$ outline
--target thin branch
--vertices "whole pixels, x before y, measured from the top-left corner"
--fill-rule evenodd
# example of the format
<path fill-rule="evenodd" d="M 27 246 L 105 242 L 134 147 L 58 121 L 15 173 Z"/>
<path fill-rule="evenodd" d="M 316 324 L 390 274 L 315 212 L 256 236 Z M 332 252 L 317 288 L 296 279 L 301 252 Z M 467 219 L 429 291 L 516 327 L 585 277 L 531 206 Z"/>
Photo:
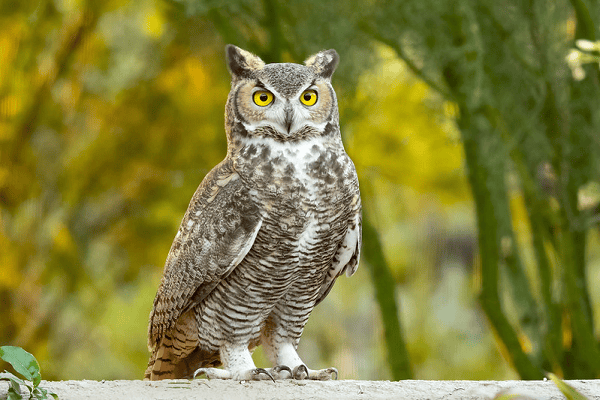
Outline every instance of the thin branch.
<path fill-rule="evenodd" d="M 525 353 L 515 331 L 503 312 L 498 290 L 500 253 L 499 244 L 499 228 L 489 187 L 490 173 L 484 161 L 480 159 L 478 142 L 472 137 L 477 135 L 471 133 L 470 118 L 469 114 L 463 113 L 459 119 L 459 124 L 463 138 L 468 175 L 475 201 L 478 227 L 479 249 L 481 260 L 481 267 L 482 287 L 480 295 L 480 303 L 494 329 L 505 346 L 515 368 L 522 379 L 539 379 L 543 377 L 543 373 Z"/>
<path fill-rule="evenodd" d="M 531 227 L 534 253 L 536 258 L 540 282 L 539 288 L 542 294 L 543 313 L 545 317 L 542 328 L 544 333 L 543 348 L 547 360 L 554 369 L 560 365 L 563 350 L 562 339 L 561 312 L 552 295 L 553 278 L 549 260 L 546 251 L 544 238 L 550 230 L 550 223 L 544 215 L 544 211 L 547 207 L 543 201 L 537 185 L 533 179 L 537 171 L 528 168 L 518 147 L 508 145 L 512 137 L 498 113 L 494 113 L 497 127 L 506 146 L 509 150 L 509 154 L 519 176 L 524 197 L 525 205 Z"/>
<path fill-rule="evenodd" d="M 507 189 L 504 181 L 506 161 L 502 161 L 500 166 L 494 165 L 490 167 L 492 177 L 488 183 L 495 193 L 491 198 L 498 223 L 498 233 L 502 239 L 509 238 L 511 246 L 508 253 L 502 256 L 508 270 L 514 299 L 518 309 L 520 324 L 523 329 L 528 335 L 534 347 L 533 352 L 536 361 L 541 362 L 542 338 L 539 325 L 541 321 L 538 310 L 538 305 L 532 294 L 528 278 L 524 270 L 517 246 L 513 231 L 511 214 L 507 200 Z M 510 135 L 499 112 L 490 106 L 486 106 L 481 110 L 496 132 L 500 132 L 500 139 L 506 143 L 510 142 Z M 516 146 L 508 146 L 510 158 L 517 158 Z"/>
<path fill-rule="evenodd" d="M 411 379 L 413 375 L 402 331 L 395 291 L 394 279 L 386 262 L 378 233 L 363 209 L 363 241 L 364 257 L 367 262 L 368 267 L 376 294 L 376 299 L 380 309 L 385 334 L 388 363 L 394 380 Z"/>

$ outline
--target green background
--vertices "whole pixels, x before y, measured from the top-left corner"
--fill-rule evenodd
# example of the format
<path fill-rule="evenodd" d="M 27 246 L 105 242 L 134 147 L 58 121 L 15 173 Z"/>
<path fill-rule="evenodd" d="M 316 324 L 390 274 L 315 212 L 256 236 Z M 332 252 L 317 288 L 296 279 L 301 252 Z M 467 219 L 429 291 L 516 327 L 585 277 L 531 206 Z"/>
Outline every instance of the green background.
<path fill-rule="evenodd" d="M 22 346 L 38 358 L 44 379 L 141 379 L 147 362 L 146 338 L 148 317 L 168 250 L 191 197 L 204 175 L 226 155 L 223 111 L 230 85 L 223 46 L 230 42 L 258 54 L 267 62 L 300 62 L 321 49 L 336 48 L 342 60 L 332 80 L 338 97 L 344 143 L 358 170 L 365 211 L 365 249 L 358 272 L 350 280 L 342 276 L 326 300 L 314 310 L 300 343 L 300 355 L 311 368 L 337 366 L 343 379 L 491 379 L 540 378 L 543 369 L 567 377 L 599 377 L 600 352 L 595 334 L 598 330 L 600 262 L 598 205 L 600 201 L 599 78 L 597 64 L 583 65 L 584 78 L 574 79 L 566 59 L 576 39 L 597 39 L 600 6 L 584 1 L 355 1 L 162 1 L 8 0 L 0 4 L 0 344 Z M 260 350 L 254 355 L 259 367 L 268 365 Z"/>

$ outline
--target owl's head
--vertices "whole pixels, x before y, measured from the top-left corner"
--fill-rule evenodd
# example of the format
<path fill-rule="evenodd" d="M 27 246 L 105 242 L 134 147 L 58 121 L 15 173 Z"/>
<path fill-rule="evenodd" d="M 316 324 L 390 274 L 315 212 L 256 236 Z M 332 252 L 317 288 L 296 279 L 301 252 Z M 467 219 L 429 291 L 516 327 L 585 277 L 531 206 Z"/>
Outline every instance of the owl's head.
<path fill-rule="evenodd" d="M 331 82 L 331 77 L 339 61 L 339 56 L 334 49 L 320 52 L 308 58 L 304 65 L 289 63 L 278 63 L 266 64 L 257 56 L 235 46 L 229 44 L 226 48 L 229 69 L 232 76 L 232 88 L 228 98 L 226 113 L 226 127 L 229 141 L 232 134 L 241 134 L 246 137 L 269 137 L 279 141 L 295 141 L 327 134 L 331 132 L 331 127 L 338 127 L 337 101 Z"/>

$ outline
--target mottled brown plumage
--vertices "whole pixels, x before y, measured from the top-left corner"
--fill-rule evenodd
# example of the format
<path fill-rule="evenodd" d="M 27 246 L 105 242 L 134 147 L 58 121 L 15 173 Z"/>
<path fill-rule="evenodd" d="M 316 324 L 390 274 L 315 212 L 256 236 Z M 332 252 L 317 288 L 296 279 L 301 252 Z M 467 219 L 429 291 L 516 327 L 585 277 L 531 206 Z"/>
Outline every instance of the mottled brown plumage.
<path fill-rule="evenodd" d="M 305 366 L 295 350 L 311 310 L 329 293 L 337 277 L 343 273 L 351 276 L 357 268 L 361 239 L 361 204 L 355 168 L 344 150 L 339 129 L 337 103 L 330 79 L 339 58 L 333 50 L 321 52 L 308 59 L 305 66 L 294 64 L 265 64 L 257 57 L 234 46 L 227 46 L 229 65 L 232 76 L 232 87 L 226 107 L 227 157 L 205 177 L 193 197 L 172 245 L 150 317 L 148 342 L 151 355 L 145 378 L 156 379 L 191 377 L 196 372 L 212 378 L 237 379 L 293 378 L 327 379 L 338 373 L 334 368 L 311 370 Z M 249 354 L 260 344 L 275 367 L 268 370 L 255 367 Z M 225 369 L 215 369 L 222 363 Z"/>

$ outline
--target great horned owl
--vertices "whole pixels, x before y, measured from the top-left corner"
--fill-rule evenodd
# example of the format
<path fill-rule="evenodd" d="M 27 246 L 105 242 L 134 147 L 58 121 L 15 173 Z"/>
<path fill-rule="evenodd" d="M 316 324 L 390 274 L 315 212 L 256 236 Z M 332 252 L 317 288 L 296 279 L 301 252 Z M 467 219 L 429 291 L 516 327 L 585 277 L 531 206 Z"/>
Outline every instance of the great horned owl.
<path fill-rule="evenodd" d="M 330 81 L 339 59 L 335 50 L 323 51 L 307 59 L 304 65 L 288 63 L 266 64 L 258 57 L 230 44 L 226 49 L 233 84 L 226 105 L 227 154 L 224 160 L 208 173 L 193 196 L 170 250 L 150 317 L 148 342 L 151 355 L 145 377 L 152 380 L 190 377 L 199 373 L 211 378 L 244 380 L 289 378 L 329 379 L 338 374 L 335 368 L 314 370 L 307 368 L 296 351 L 300 337 L 311 311 L 330 291 L 337 277 L 344 273 L 350 277 L 357 269 L 361 244 L 361 203 L 356 171 L 342 144 L 336 96 Z M 250 353 L 260 344 L 275 367 L 268 369 L 256 368 Z"/>

